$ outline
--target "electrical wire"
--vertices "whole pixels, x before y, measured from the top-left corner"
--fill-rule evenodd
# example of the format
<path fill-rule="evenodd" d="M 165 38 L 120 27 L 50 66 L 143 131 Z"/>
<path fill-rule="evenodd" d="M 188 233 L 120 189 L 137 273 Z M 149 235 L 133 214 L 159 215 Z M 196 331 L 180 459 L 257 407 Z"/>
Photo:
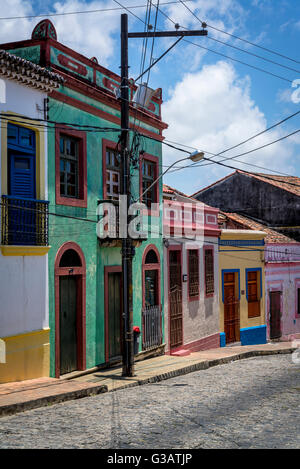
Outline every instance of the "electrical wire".
<path fill-rule="evenodd" d="M 85 10 L 69 12 L 57 13 L 47 13 L 35 15 L 16 16 L 6 17 L 0 17 L 0 20 L 8 20 L 25 19 L 29 19 L 43 17 L 49 17 L 64 16 L 82 14 L 96 13 L 101 12 L 101 13 L 114 11 L 125 10 L 129 11 L 132 9 L 141 8 L 145 8 L 147 5 L 142 5 L 126 6 L 126 7 L 122 5 L 118 8 L 106 8 L 90 10 Z M 179 1 L 170 1 L 168 2 L 163 2 L 161 5 L 179 4 Z M 194 0 L 185 0 L 188 2 Z"/>
<path fill-rule="evenodd" d="M 298 73 L 300 73 L 300 71 L 296 69 L 287 66 L 283 64 L 279 63 L 275 61 L 246 50 L 225 42 L 217 39 L 211 36 L 207 35 L 207 39 L 221 44 L 239 51 L 241 52 L 260 59 L 288 70 Z M 184 29 L 188 31 L 192 30 L 178 23 L 177 23 L 161 10 L 159 11 L 171 22 L 175 25 L 179 26 Z M 200 23 L 203 28 L 204 24 L 206 28 L 206 23 L 202 22 L 196 15 L 194 15 Z M 193 14 L 193 13 L 185 4 L 184 6 Z"/>
<path fill-rule="evenodd" d="M 13 118 L 10 114 L 6 114 L 0 114 L 0 118 L 11 122 L 28 124 L 27 120 L 33 120 L 37 122 L 36 126 L 48 129 L 48 131 L 54 131 L 65 125 L 78 127 L 82 130 L 88 132 L 88 131 L 95 132 L 105 132 L 109 131 L 120 132 L 121 128 L 114 128 L 93 126 L 81 124 L 65 123 L 66 122 L 58 123 L 55 121 L 49 121 L 41 119 L 30 119 L 25 116 L 21 116 L 15 120 Z M 251 150 L 226 159 L 233 159 L 258 150 L 283 140 L 299 132 L 300 128 L 298 130 L 269 143 Z M 138 133 L 145 138 L 153 140 L 190 155 L 190 152 L 171 144 L 166 141 L 161 141 L 152 137 Z M 210 163 L 204 164 L 198 164 L 182 166 L 178 167 L 175 171 L 187 168 L 205 166 L 209 164 L 217 163 L 208 158 L 203 158 Z M 257 135 L 249 138 L 247 141 L 271 129 L 299 113 L 300 111 L 288 117 Z M 267 170 L 268 168 L 245 162 L 239 161 L 240 163 Z M 56 128 L 47 126 L 48 123 L 56 124 Z M 217 156 L 229 150 L 229 148 L 218 154 L 212 154 L 213 156 Z M 245 142 L 243 142 L 230 148 L 234 148 Z M 291 176 L 286 173 L 281 173 L 282 175 Z M 38 123 L 44 121 L 46 125 Z M 175 167 L 173 163 L 171 167 Z M 25 119 L 25 121 L 24 121 L 20 119 Z M 127 129 L 130 131 L 133 129 Z M 234 169 L 238 169 L 235 166 Z"/>
<path fill-rule="evenodd" d="M 282 54 L 275 51 L 259 45 L 252 42 L 243 38 L 241 38 L 235 35 L 222 30 L 218 28 L 208 24 L 205 22 L 205 25 L 210 28 L 226 35 L 232 37 L 248 44 L 266 51 L 296 63 L 300 63 L 299 61 Z M 204 23 L 187 5 L 184 4 L 189 0 L 184 1 L 180 0 L 180 3 L 184 5 L 186 9 L 188 9 L 197 20 L 202 24 Z"/>
<path fill-rule="evenodd" d="M 193 42 L 189 40 L 185 39 L 184 40 L 185 42 L 208 51 L 226 58 L 230 60 L 241 64 L 261 72 L 265 73 L 269 75 L 291 83 L 293 83 L 293 81 L 281 76 L 261 68 L 242 61 L 222 53 Z M 171 22 L 175 25 L 179 25 L 177 23 L 167 15 L 160 9 L 160 12 Z M 183 28 L 190 31 L 192 31 L 187 28 Z"/>

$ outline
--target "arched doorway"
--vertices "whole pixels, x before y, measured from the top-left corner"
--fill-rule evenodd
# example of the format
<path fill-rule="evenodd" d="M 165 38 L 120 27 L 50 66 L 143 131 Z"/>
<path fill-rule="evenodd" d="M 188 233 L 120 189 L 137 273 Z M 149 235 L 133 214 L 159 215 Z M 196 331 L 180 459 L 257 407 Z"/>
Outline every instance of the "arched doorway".
<path fill-rule="evenodd" d="M 80 247 L 75 242 L 68 242 L 63 244 L 56 255 L 55 266 L 55 373 L 56 377 L 77 370 L 84 370 L 86 367 L 86 360 L 85 351 L 86 347 L 85 328 L 85 296 L 86 266 L 84 256 Z"/>
<path fill-rule="evenodd" d="M 142 264 L 143 305 L 142 313 L 143 335 L 143 350 L 162 344 L 162 338 L 161 293 L 160 282 L 160 255 L 155 245 L 148 245 L 144 252 Z"/>

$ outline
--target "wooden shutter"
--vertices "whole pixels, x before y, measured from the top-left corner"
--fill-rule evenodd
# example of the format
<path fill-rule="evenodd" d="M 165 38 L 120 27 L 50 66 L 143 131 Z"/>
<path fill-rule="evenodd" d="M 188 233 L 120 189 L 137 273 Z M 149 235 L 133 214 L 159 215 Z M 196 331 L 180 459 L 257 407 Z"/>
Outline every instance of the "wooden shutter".
<path fill-rule="evenodd" d="M 248 316 L 249 318 L 256 317 L 260 316 L 260 303 L 258 287 L 258 271 L 253 271 L 251 272 L 247 272 L 247 280 L 248 302 Z"/>

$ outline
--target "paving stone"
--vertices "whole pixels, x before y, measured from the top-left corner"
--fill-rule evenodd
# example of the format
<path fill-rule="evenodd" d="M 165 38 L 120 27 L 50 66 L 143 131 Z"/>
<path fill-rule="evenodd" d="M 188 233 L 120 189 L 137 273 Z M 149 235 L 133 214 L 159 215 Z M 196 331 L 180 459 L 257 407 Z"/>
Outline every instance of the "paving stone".
<path fill-rule="evenodd" d="M 133 449 L 146 448 L 171 449 L 176 448 L 300 448 L 300 366 L 292 363 L 291 355 L 274 355 L 247 359 L 217 366 L 159 382 L 136 387 L 117 390 L 113 392 L 31 410 L 12 416 L 2 417 L 0 423 L 0 448 L 129 448 Z"/>

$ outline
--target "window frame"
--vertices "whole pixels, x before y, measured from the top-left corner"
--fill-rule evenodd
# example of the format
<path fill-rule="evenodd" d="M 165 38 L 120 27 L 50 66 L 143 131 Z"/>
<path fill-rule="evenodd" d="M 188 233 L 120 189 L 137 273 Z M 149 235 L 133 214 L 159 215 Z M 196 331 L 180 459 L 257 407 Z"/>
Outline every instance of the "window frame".
<path fill-rule="evenodd" d="M 152 163 L 155 163 L 155 174 L 154 179 L 155 181 L 158 177 L 159 173 L 159 159 L 157 156 L 151 155 L 147 153 L 144 153 L 140 158 L 139 176 L 140 186 L 140 199 L 144 191 L 143 190 L 143 161 L 146 160 Z M 158 204 L 159 204 L 160 186 L 160 180 L 159 180 L 155 183 L 154 187 L 156 199 L 156 201 L 151 203 Z M 159 216 L 159 209 L 150 210 L 152 209 L 147 207 L 144 211 L 143 209 L 143 214 L 153 216 Z M 140 202 L 144 203 L 142 199 L 141 198 Z"/>
<path fill-rule="evenodd" d="M 298 290 L 300 290 L 300 279 L 298 278 L 296 278 L 295 281 L 295 319 L 299 319 L 300 317 L 300 307 L 298 310 Z"/>
<path fill-rule="evenodd" d="M 156 270 L 157 272 L 157 289 L 158 287 L 157 295 L 158 305 L 161 309 L 161 268 L 160 255 L 158 250 L 156 246 L 152 244 L 149 244 L 145 249 L 143 254 L 142 263 L 142 291 L 143 295 L 142 306 L 143 310 L 145 307 L 145 295 L 146 291 L 145 278 L 145 272 L 149 270 Z M 153 250 L 156 254 L 158 262 L 154 264 L 147 264 L 145 263 L 147 254 L 151 250 Z"/>
<path fill-rule="evenodd" d="M 188 301 L 194 301 L 199 300 L 200 296 L 200 273 L 199 269 L 200 263 L 199 249 L 195 248 L 190 248 L 192 249 L 187 249 L 187 262 L 188 282 L 187 286 L 188 292 Z M 197 262 L 198 268 L 197 270 L 198 274 L 198 291 L 197 295 L 192 295 L 191 297 L 190 290 L 190 280 L 191 276 L 190 271 L 190 252 L 194 252 L 193 251 L 197 253 L 197 257 L 198 263 Z"/>
<path fill-rule="evenodd" d="M 120 153 L 121 149 L 120 145 L 116 142 L 105 139 L 102 139 L 102 191 L 103 199 L 106 199 L 110 196 L 107 195 L 106 178 L 107 174 L 106 155 L 107 150 L 115 151 Z M 120 169 L 120 191 L 122 191 L 122 162 L 121 160 Z"/>
<path fill-rule="evenodd" d="M 61 124 L 56 126 L 55 137 L 55 160 L 56 164 L 55 179 L 56 204 L 69 206 L 73 206 L 87 208 L 87 153 L 86 132 L 73 129 Z M 60 137 L 63 135 L 73 138 L 78 139 L 78 196 L 76 197 L 65 196 L 60 194 Z"/>
<path fill-rule="evenodd" d="M 247 268 L 245 269 L 246 283 L 246 296 L 248 308 L 248 319 L 257 318 L 261 316 L 262 314 L 261 308 L 262 288 L 262 269 L 260 268 Z M 254 314 L 249 315 L 249 309 L 248 288 L 248 273 L 250 272 L 257 272 L 256 285 L 257 283 L 257 295 L 258 297 L 256 301 L 260 302 L 259 303 L 259 314 L 253 315 Z"/>
<path fill-rule="evenodd" d="M 214 247 L 210 246 L 204 246 L 203 249 L 203 258 L 204 278 L 204 288 L 205 298 L 213 297 L 215 294 L 215 269 L 214 262 L 215 258 L 214 253 Z M 211 251 L 212 255 L 212 259 L 213 279 L 213 291 L 208 293 L 207 292 L 207 281 L 206 262 L 206 253 L 207 251 Z"/>

